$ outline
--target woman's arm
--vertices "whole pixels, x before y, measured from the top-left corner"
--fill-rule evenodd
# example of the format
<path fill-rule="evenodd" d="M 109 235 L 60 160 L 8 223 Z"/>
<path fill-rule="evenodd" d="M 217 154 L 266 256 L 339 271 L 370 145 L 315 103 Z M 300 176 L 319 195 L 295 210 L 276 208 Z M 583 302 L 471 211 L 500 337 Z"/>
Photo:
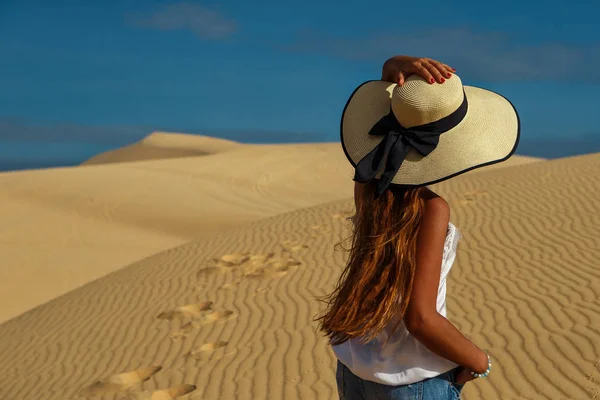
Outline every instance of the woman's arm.
<path fill-rule="evenodd" d="M 438 355 L 457 364 L 479 373 L 485 372 L 488 365 L 488 359 L 486 353 L 480 349 L 468 339 L 451 323 L 438 312 L 436 307 L 444 245 L 447 233 L 450 211 L 449 204 L 439 196 L 426 201 L 424 214 L 417 241 L 417 263 L 410 301 L 404 319 L 405 324 L 409 332 L 427 348 Z"/>

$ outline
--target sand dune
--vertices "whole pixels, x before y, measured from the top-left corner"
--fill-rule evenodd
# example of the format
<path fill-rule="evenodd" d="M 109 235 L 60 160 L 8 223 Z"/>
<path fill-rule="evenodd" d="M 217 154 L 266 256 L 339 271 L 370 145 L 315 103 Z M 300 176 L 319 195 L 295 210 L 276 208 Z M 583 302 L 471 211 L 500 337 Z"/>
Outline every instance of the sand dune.
<path fill-rule="evenodd" d="M 196 238 L 210 236 L 213 232 L 245 225 L 251 222 L 299 208 L 352 196 L 352 171 L 340 150 L 340 145 L 335 143 L 288 145 L 244 145 L 219 139 L 180 134 L 155 133 L 136 145 L 105 155 L 104 164 L 7 173 L 0 174 L 0 214 L 3 224 L 0 228 L 0 254 L 11 263 L 0 270 L 0 323 L 77 287 L 140 259 Z M 172 158 L 174 149 L 187 149 L 192 153 L 201 151 L 206 155 Z M 527 163 L 540 160 L 516 156 L 510 163 Z M 153 160 L 145 160 L 149 146 L 154 149 Z M 511 166 L 508 162 L 498 166 Z"/>
<path fill-rule="evenodd" d="M 338 199 L 324 187 L 338 181 L 327 162 L 337 166 L 337 153 L 308 146 L 264 148 L 266 157 L 256 157 L 252 167 L 233 156 L 225 169 L 240 166 L 239 175 L 215 178 L 216 166 L 192 158 L 123 164 L 109 173 L 102 170 L 111 166 L 78 167 L 59 183 L 64 187 L 79 178 L 81 193 L 109 187 L 124 191 L 116 204 L 126 208 L 121 214 L 110 210 L 111 222 L 150 236 L 151 224 L 136 224 L 125 217 L 139 200 L 142 215 L 154 215 L 146 198 L 161 198 L 165 224 L 173 227 L 154 231 L 156 237 L 140 236 L 136 243 L 159 241 L 158 237 L 184 239 L 189 228 L 176 228 L 186 220 L 174 218 L 178 205 L 189 213 L 254 207 L 254 222 L 211 234 L 141 260 L 87 284 L 0 325 L 0 399 L 217 399 L 335 399 L 334 356 L 316 331 L 312 318 L 321 308 L 313 298 L 330 291 L 343 266 L 345 254 L 333 251 L 334 242 L 347 233 L 344 217 L 351 211 L 350 185 L 337 187 Z M 496 359 L 492 376 L 465 387 L 464 399 L 577 399 L 600 397 L 600 269 L 600 214 L 596 211 L 600 187 L 600 153 L 469 173 L 431 187 L 451 203 L 451 219 L 464 235 L 450 280 L 449 314 L 452 321 Z M 11 191 L 36 198 L 27 204 L 37 213 L 27 217 L 23 208 L 19 218 L 51 218 L 38 210 L 57 208 L 42 198 L 51 188 L 42 185 L 44 179 L 30 177 L 27 193 L 18 179 L 7 180 Z M 203 202 L 214 196 L 223 203 L 195 209 L 187 202 L 182 183 L 221 186 L 229 189 L 197 192 Z M 66 233 L 82 225 L 60 225 L 61 217 L 55 216 L 56 233 L 50 246 L 59 249 L 73 239 Z M 308 166 L 293 157 L 315 153 L 315 149 L 325 152 L 312 159 L 320 181 L 311 188 L 309 176 L 300 177 Z M 268 174 L 268 184 L 247 181 L 279 159 L 281 169 Z M 108 176 L 137 172 L 135 184 L 107 184 Z M 82 206 L 78 220 L 98 218 Z M 165 195 L 168 180 L 173 181 L 171 196 Z M 315 190 L 314 200 L 323 204 L 309 204 L 310 191 Z M 22 232 L 23 249 L 31 226 Z M 294 173 L 296 187 L 285 180 Z M 85 176 L 98 180 L 87 185 Z M 150 187 L 150 174 L 158 184 Z"/>
<path fill-rule="evenodd" d="M 144 160 L 175 158 L 194 156 L 200 156 L 220 153 L 225 152 L 243 145 L 237 142 L 223 139 L 199 135 L 176 133 L 154 132 L 140 141 L 128 146 L 96 155 L 83 163 L 85 165 L 124 162 L 132 162 Z"/>
<path fill-rule="evenodd" d="M 353 184 L 347 176 L 350 172 L 337 146 L 324 144 L 320 145 L 267 145 L 258 152 L 254 148 L 238 151 L 231 159 L 224 153 L 206 156 L 14 172 L 0 174 L 0 219 L 4 222 L 0 228 L 0 251 L 6 264 L 0 270 L 0 323 L 77 287 L 140 259 L 199 237 L 209 236 L 212 232 L 245 225 L 251 222 L 295 209 L 351 196 Z"/>
<path fill-rule="evenodd" d="M 86 165 L 131 162 L 211 155 L 237 150 L 241 150 L 243 154 L 252 158 L 260 157 L 261 150 L 267 148 L 295 148 L 299 146 L 303 148 L 311 147 L 321 148 L 326 147 L 334 150 L 338 157 L 341 155 L 339 143 L 304 144 L 266 145 L 259 145 L 245 144 L 229 140 L 200 135 L 180 133 L 162 132 L 154 132 L 135 144 L 98 154 L 81 164 Z M 515 156 L 504 162 L 487 167 L 486 170 L 530 163 L 544 160 L 544 158 L 523 156 Z M 226 155 L 226 159 L 236 157 Z M 482 170 L 474 170 L 478 172 Z"/>

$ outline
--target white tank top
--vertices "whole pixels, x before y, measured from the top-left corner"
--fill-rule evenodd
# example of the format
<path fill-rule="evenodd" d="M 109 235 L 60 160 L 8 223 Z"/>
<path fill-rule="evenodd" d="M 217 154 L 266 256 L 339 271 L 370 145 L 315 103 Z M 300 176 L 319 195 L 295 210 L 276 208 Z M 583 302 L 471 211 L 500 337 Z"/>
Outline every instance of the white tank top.
<path fill-rule="evenodd" d="M 377 337 L 368 343 L 364 344 L 359 343 L 357 338 L 351 339 L 340 345 L 331 347 L 339 361 L 349 368 L 355 375 L 363 379 L 389 385 L 404 385 L 413 383 L 442 374 L 458 366 L 454 363 L 437 355 L 429 350 L 408 332 L 402 321 L 385 346 L 381 347 L 390 333 L 394 322 L 393 320 Z M 437 299 L 437 311 L 446 318 L 446 279 L 456 256 L 456 249 L 458 242 L 462 236 L 458 229 L 453 224 L 449 223 L 444 247 L 440 280 Z"/>

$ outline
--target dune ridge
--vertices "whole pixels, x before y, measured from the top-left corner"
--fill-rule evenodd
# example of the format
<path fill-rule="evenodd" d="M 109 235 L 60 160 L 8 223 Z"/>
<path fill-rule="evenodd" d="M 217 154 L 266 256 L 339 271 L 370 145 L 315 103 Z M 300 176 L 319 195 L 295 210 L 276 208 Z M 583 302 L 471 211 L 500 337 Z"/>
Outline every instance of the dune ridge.
<path fill-rule="evenodd" d="M 352 211 L 352 200 L 346 198 L 274 215 L 226 232 L 217 232 L 144 259 L 87 284 L 0 325 L 0 398 L 89 399 L 91 391 L 103 398 L 136 398 L 335 399 L 334 358 L 311 318 L 323 308 L 313 299 L 330 291 L 344 265 L 345 254 L 333 251 L 333 244 L 348 234 L 346 218 Z M 597 301 L 600 290 L 600 217 L 596 205 L 600 190 L 600 153 L 468 174 L 431 186 L 452 205 L 451 221 L 464 233 L 449 281 L 448 316 L 469 337 L 489 351 L 496 363 L 492 376 L 465 387 L 464 399 L 579 399 L 600 397 L 600 308 Z"/>
<path fill-rule="evenodd" d="M 197 135 L 169 132 L 154 132 L 139 141 L 130 145 L 96 155 L 85 161 L 82 165 L 89 165 L 110 163 L 133 162 L 145 160 L 164 159 L 210 155 L 228 151 L 243 145 L 234 141 L 201 135 Z"/>

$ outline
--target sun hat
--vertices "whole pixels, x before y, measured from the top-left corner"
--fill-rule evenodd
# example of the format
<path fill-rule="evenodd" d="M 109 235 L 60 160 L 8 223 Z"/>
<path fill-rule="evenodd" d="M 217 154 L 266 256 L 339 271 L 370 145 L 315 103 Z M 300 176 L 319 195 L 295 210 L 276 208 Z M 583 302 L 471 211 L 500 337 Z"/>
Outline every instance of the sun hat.
<path fill-rule="evenodd" d="M 354 181 L 365 183 L 373 180 L 377 182 L 376 196 L 380 196 L 390 185 L 400 185 L 408 187 L 418 187 L 440 182 L 474 169 L 505 161 L 513 155 L 518 145 L 520 134 L 520 122 L 518 114 L 512 103 L 502 95 L 482 88 L 463 85 L 458 75 L 454 75 L 442 84 L 430 84 L 418 75 L 410 75 L 402 86 L 389 82 L 378 80 L 367 81 L 356 88 L 345 105 L 341 120 L 341 142 L 345 155 L 355 169 Z"/>

